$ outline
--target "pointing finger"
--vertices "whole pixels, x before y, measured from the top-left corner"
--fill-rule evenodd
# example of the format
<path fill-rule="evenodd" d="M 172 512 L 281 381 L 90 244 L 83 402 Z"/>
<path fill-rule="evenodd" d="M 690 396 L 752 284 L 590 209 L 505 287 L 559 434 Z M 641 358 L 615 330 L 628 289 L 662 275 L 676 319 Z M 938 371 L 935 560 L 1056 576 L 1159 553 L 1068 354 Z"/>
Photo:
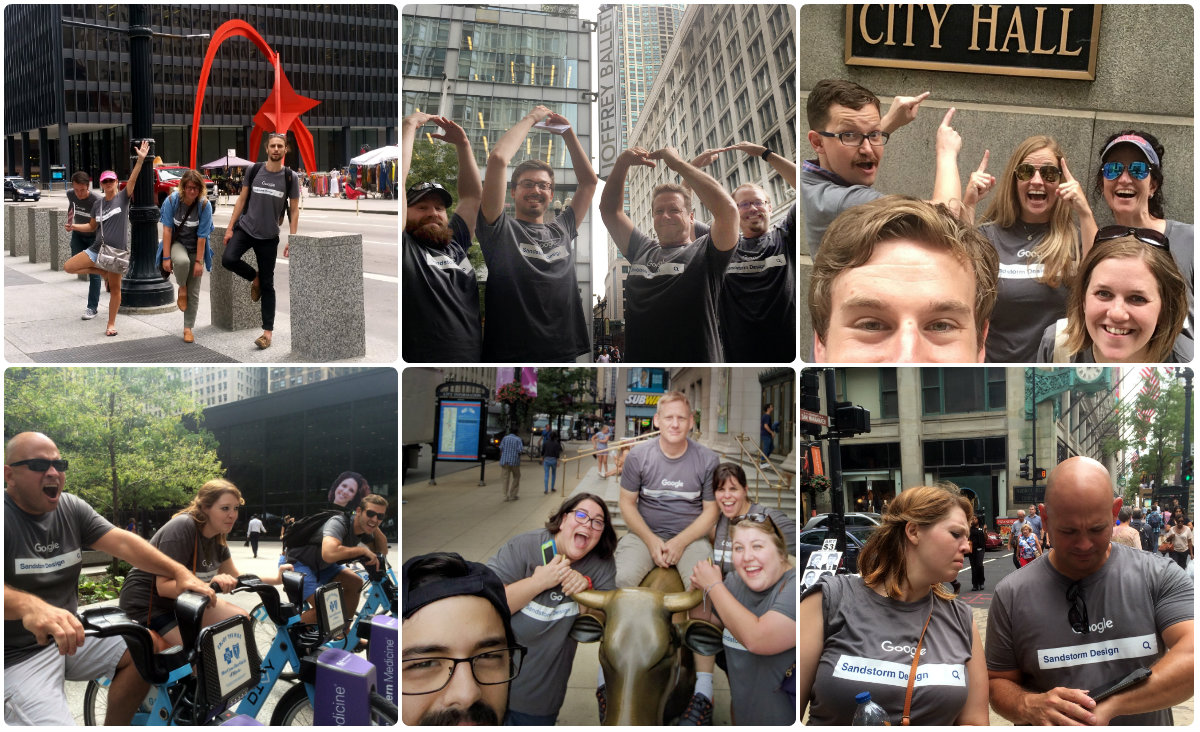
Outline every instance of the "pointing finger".
<path fill-rule="evenodd" d="M 987 167 L 990 155 L 990 150 L 985 149 L 982 161 L 977 171 L 981 173 L 985 172 Z"/>
<path fill-rule="evenodd" d="M 913 98 L 912 103 L 914 107 L 918 105 L 930 96 L 931 92 L 927 91 L 920 94 Z"/>
<path fill-rule="evenodd" d="M 944 117 L 942 122 L 942 126 L 950 126 L 953 117 L 956 111 L 954 107 L 949 108 Z"/>
<path fill-rule="evenodd" d="M 1065 157 L 1061 157 L 1060 162 L 1062 167 L 1062 171 L 1064 176 L 1064 180 L 1069 181 L 1075 181 L 1067 166 L 1067 162 Z"/>

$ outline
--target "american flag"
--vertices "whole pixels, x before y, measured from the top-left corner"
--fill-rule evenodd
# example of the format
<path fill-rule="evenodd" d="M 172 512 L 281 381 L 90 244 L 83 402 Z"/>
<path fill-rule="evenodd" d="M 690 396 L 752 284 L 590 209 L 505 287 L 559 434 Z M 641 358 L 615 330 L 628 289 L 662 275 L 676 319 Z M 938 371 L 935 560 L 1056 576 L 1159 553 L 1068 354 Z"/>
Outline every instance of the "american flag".
<path fill-rule="evenodd" d="M 1141 394 L 1146 396 L 1148 403 L 1152 404 L 1160 396 L 1160 384 L 1158 370 L 1152 367 L 1146 367 L 1141 370 L 1142 382 Z M 1152 420 L 1156 410 L 1152 406 L 1145 409 L 1137 410 L 1138 417 L 1143 421 L 1148 423 Z"/>

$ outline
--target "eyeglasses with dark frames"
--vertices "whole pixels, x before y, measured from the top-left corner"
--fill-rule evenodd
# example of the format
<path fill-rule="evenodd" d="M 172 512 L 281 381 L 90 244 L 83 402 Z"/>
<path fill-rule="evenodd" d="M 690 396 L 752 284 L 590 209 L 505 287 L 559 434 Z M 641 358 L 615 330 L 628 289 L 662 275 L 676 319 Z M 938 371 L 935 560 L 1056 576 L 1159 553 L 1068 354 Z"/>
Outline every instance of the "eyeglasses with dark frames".
<path fill-rule="evenodd" d="M 505 683 L 515 678 L 519 674 L 526 648 L 521 645 L 486 651 L 467 658 L 433 657 L 402 660 L 402 695 L 419 695 L 439 692 L 448 685 L 459 663 L 468 663 L 475 680 L 480 685 L 493 685 Z"/>
<path fill-rule="evenodd" d="M 1127 237 L 1132 237 L 1141 242 L 1166 251 L 1170 251 L 1169 238 L 1154 229 L 1116 225 L 1104 227 L 1097 232 L 1094 240 L 1094 244 Z"/>
<path fill-rule="evenodd" d="M 1023 163 L 1016 166 L 1014 170 L 1015 177 L 1020 181 L 1027 181 L 1032 179 L 1035 171 L 1040 174 L 1043 181 L 1047 183 L 1055 183 L 1059 181 L 1062 175 L 1061 169 L 1054 165 L 1047 165 L 1037 166 L 1027 163 Z"/>
<path fill-rule="evenodd" d="M 838 138 L 843 145 L 851 147 L 856 147 L 860 146 L 864 138 L 873 146 L 885 146 L 890 137 L 890 133 L 879 130 L 876 130 L 869 133 L 863 133 L 855 131 L 848 131 L 837 133 L 833 133 L 825 131 L 818 131 L 818 134 L 825 137 Z"/>
<path fill-rule="evenodd" d="M 1150 165 L 1143 161 L 1135 161 L 1128 164 L 1128 166 L 1120 162 L 1114 161 L 1112 162 L 1104 163 L 1102 167 L 1102 174 L 1105 179 L 1111 181 L 1118 179 L 1123 172 L 1128 168 L 1129 175 L 1136 180 L 1143 180 L 1150 174 Z"/>
<path fill-rule="evenodd" d="M 59 472 L 65 472 L 68 468 L 68 460 L 62 459 L 55 460 L 35 458 L 13 462 L 6 464 L 11 467 L 24 466 L 29 468 L 32 472 L 43 473 L 47 471 L 52 467 Z"/>
<path fill-rule="evenodd" d="M 1089 631 L 1088 627 L 1089 623 L 1087 609 L 1083 595 L 1081 581 L 1076 581 L 1069 586 L 1066 592 L 1066 598 L 1069 604 L 1067 617 L 1073 632 L 1086 635 Z"/>
<path fill-rule="evenodd" d="M 604 529 L 605 523 L 603 519 L 590 517 L 583 509 L 578 509 L 572 512 L 576 521 L 581 524 L 588 524 L 595 530 L 600 531 Z"/>

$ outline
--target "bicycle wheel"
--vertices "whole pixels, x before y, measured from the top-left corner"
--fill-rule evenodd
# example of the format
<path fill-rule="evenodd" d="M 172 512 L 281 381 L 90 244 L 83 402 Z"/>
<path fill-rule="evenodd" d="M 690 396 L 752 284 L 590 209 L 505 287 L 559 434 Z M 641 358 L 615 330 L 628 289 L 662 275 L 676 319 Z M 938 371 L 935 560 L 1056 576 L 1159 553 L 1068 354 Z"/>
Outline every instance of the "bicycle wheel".
<path fill-rule="evenodd" d="M 266 658 L 276 637 L 277 627 L 268 615 L 263 604 L 259 603 L 252 609 L 251 613 L 254 637 L 260 658 Z"/>
<path fill-rule="evenodd" d="M 85 726 L 96 726 L 103 725 L 107 711 L 107 695 L 108 689 L 107 685 L 102 685 L 93 679 L 88 682 L 85 692 L 83 709 Z"/>
<path fill-rule="evenodd" d="M 301 683 L 294 686 L 279 700 L 272 714 L 270 726 L 313 726 L 313 708 L 309 700 L 305 685 Z M 398 722 L 398 711 L 396 706 L 376 692 L 372 692 L 369 699 L 371 714 L 371 726 L 395 726 Z"/>

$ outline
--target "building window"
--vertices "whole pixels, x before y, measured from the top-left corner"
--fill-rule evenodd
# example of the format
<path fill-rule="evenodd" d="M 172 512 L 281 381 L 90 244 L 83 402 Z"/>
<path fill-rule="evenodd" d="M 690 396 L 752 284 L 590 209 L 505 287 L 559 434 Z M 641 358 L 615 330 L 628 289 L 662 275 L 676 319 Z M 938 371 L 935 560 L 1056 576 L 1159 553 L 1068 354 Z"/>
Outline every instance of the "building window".
<path fill-rule="evenodd" d="M 445 56 L 448 45 L 450 24 L 448 20 L 431 19 L 405 15 L 403 19 L 403 36 L 405 40 L 402 51 L 402 76 L 433 77 L 439 76 L 445 71 Z"/>
<path fill-rule="evenodd" d="M 727 112 L 720 118 L 720 133 L 723 138 L 727 138 L 733 133 L 733 128 L 730 114 Z"/>
<path fill-rule="evenodd" d="M 764 42 L 761 34 L 758 34 L 751 42 L 747 48 L 747 52 L 752 66 L 756 65 L 761 61 L 764 56 L 766 51 Z"/>
<path fill-rule="evenodd" d="M 741 86 L 745 80 L 743 65 L 739 59 L 734 65 L 731 72 L 730 78 L 735 89 Z"/>
<path fill-rule="evenodd" d="M 777 46 L 774 52 L 774 56 L 777 70 L 781 73 L 789 69 L 794 68 L 795 62 L 795 55 L 794 42 L 790 33 L 789 33 L 784 41 Z"/>
<path fill-rule="evenodd" d="M 735 112 L 739 120 L 746 117 L 750 113 L 750 108 L 748 92 L 743 91 L 735 100 L 734 105 Z M 753 139 L 750 137 L 743 137 L 742 139 L 748 140 Z"/>
<path fill-rule="evenodd" d="M 761 69 L 755 75 L 753 83 L 755 94 L 759 97 L 771 97 L 771 77 L 768 65 L 763 65 Z"/>
<path fill-rule="evenodd" d="M 898 418 L 899 414 L 898 401 L 897 372 L 896 368 L 883 368 L 879 369 L 881 394 L 880 398 L 881 410 L 880 417 L 885 419 L 892 418 Z"/>
<path fill-rule="evenodd" d="M 768 127 L 773 124 L 777 119 L 775 102 L 773 97 L 769 92 L 765 95 L 766 101 L 759 107 L 759 117 L 764 127 Z M 782 149 L 773 147 L 772 149 Z"/>
<path fill-rule="evenodd" d="M 530 27 L 468 22 L 463 24 L 459 53 L 458 78 L 476 81 L 562 88 L 580 88 L 578 61 L 569 47 L 574 35 L 560 31 Z"/>
<path fill-rule="evenodd" d="M 923 408 L 923 414 L 956 414 L 974 412 L 1003 410 L 1006 406 L 1005 371 L 1001 368 L 967 369 L 935 368 L 922 368 L 921 373 Z"/>

